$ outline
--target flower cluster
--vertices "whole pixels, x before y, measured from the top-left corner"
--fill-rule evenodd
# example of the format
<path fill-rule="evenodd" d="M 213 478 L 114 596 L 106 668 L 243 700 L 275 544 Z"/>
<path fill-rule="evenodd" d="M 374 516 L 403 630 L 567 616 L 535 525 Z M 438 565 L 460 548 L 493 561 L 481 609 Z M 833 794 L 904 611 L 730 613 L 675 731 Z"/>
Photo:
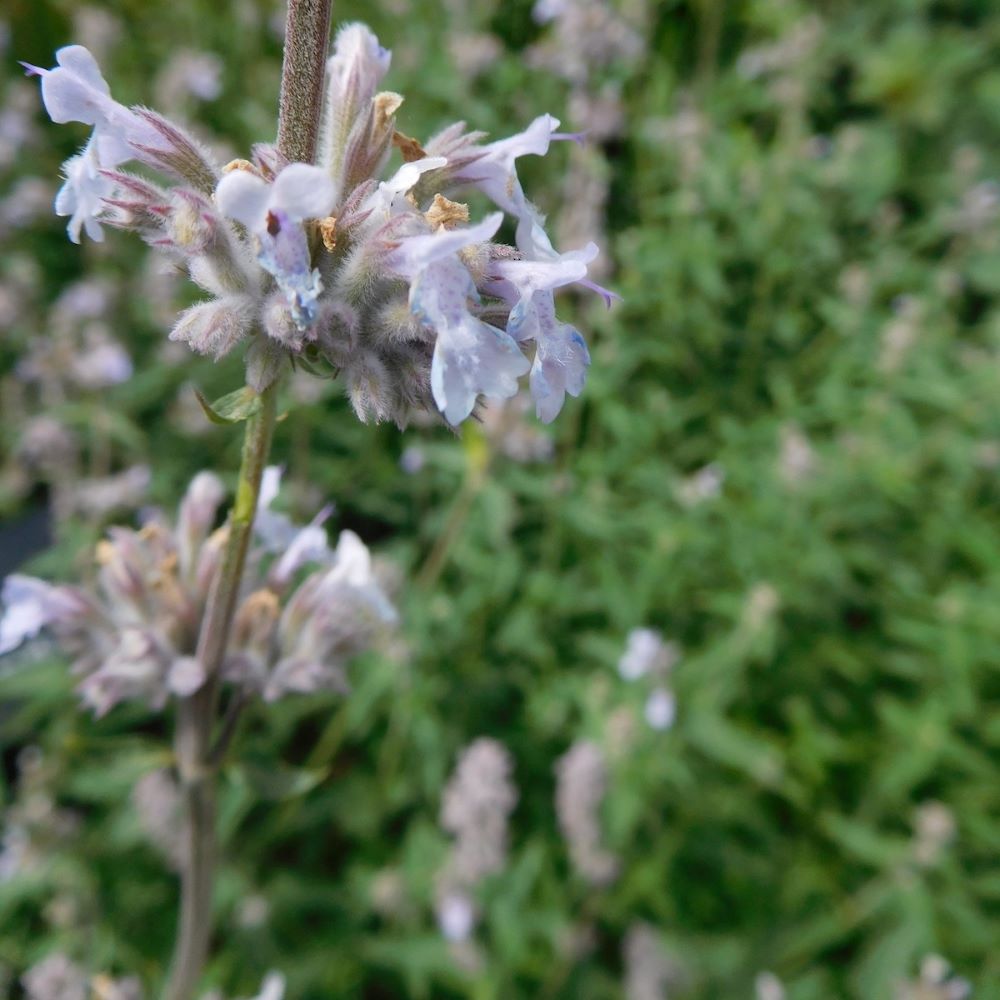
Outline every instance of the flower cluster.
<path fill-rule="evenodd" d="M 542 114 L 523 133 L 493 143 L 457 122 L 422 144 L 395 128 L 402 96 L 378 89 L 390 66 L 390 54 L 364 25 L 350 24 L 341 29 L 328 64 L 324 130 L 318 164 L 290 163 L 272 145 L 255 145 L 250 160 L 236 160 L 221 169 L 194 139 L 159 113 L 115 102 L 92 54 L 80 45 L 62 48 L 55 69 L 27 68 L 40 77 L 43 100 L 53 122 L 77 121 L 94 127 L 90 142 L 64 165 L 65 183 L 56 200 L 56 212 L 69 217 L 70 239 L 103 239 L 103 223 L 134 231 L 186 268 L 193 281 L 212 297 L 183 312 L 170 336 L 200 353 L 221 357 L 246 340 L 248 384 L 262 392 L 290 360 L 320 375 L 342 375 L 359 418 L 406 423 L 413 413 L 437 408 L 453 426 L 473 413 L 481 397 L 505 399 L 517 394 L 519 377 L 527 374 L 539 419 L 554 420 L 568 394 L 581 393 L 590 356 L 579 331 L 555 317 L 554 290 L 576 282 L 612 297 L 585 277 L 597 246 L 557 253 L 545 232 L 543 217 L 522 190 L 515 164 L 522 155 L 544 155 L 554 139 L 579 138 L 558 132 L 558 120 Z M 467 205 L 452 198 L 467 190 L 480 190 L 500 209 L 472 224 Z M 177 182 L 168 188 L 123 169 L 135 161 Z M 514 246 L 495 240 L 506 214 L 515 226 Z M 388 180 L 379 180 L 395 147 L 404 163 Z"/>
<path fill-rule="evenodd" d="M 667 1000 L 680 975 L 679 967 L 665 952 L 658 933 L 655 928 L 645 922 L 637 921 L 630 925 L 622 942 L 622 953 L 625 976 L 623 986 L 626 1000 Z"/>
<path fill-rule="evenodd" d="M 204 471 L 194 478 L 181 504 L 175 528 L 156 516 L 138 530 L 115 527 L 96 549 L 97 579 L 93 588 L 51 584 L 28 576 L 8 576 L 3 587 L 4 614 L 0 622 L 0 655 L 45 628 L 72 658 L 82 698 L 99 716 L 123 700 L 139 699 L 158 709 L 173 695 L 187 697 L 199 689 L 207 678 L 195 652 L 208 597 L 226 543 L 227 527 L 212 530 L 225 492 L 217 477 Z M 223 679 L 270 702 L 286 693 L 345 689 L 344 663 L 372 643 L 381 629 L 395 621 L 395 612 L 373 576 L 369 552 L 354 532 L 342 531 L 336 549 L 330 549 L 320 518 L 302 529 L 271 508 L 279 486 L 279 470 L 267 469 L 241 599 L 236 611 L 232 637 L 222 668 Z"/>
<path fill-rule="evenodd" d="M 79 965 L 62 952 L 55 952 L 43 959 L 27 971 L 20 981 L 28 1000 L 142 1000 L 144 994 L 139 978 L 131 976 L 116 979 L 104 973 L 91 976 Z M 280 972 L 271 971 L 265 977 L 258 994 L 246 1000 L 283 1000 L 285 992 L 285 978 Z M 224 1000 L 221 993 L 213 991 L 204 996 L 203 1000 Z"/>
<path fill-rule="evenodd" d="M 142 1000 L 142 989 L 138 979 L 134 977 L 114 979 L 104 973 L 91 977 L 66 955 L 55 951 L 26 972 L 21 981 L 27 1000 L 87 1000 L 90 996 L 98 1000 Z"/>
<path fill-rule="evenodd" d="M 4 807 L 0 829 L 0 884 L 22 876 L 33 877 L 50 866 L 52 857 L 60 848 L 79 834 L 80 815 L 58 805 L 54 793 L 55 769 L 37 746 L 28 746 L 21 750 L 16 758 L 17 770 L 16 797 Z"/>
<path fill-rule="evenodd" d="M 507 850 L 507 821 L 519 797 L 510 777 L 512 763 L 510 755 L 503 745 L 492 739 L 480 738 L 466 748 L 445 791 L 441 811 L 441 824 L 455 839 L 446 865 L 438 879 L 438 919 L 443 933 L 451 941 L 461 942 L 468 938 L 476 922 L 475 909 L 469 893 L 486 876 L 499 872 L 505 863 Z"/>
<path fill-rule="evenodd" d="M 600 811 L 608 781 L 608 770 L 603 753 L 597 745 L 588 741 L 581 741 L 574 744 L 556 763 L 556 808 L 560 828 L 567 845 L 574 868 L 588 883 L 598 886 L 606 885 L 613 881 L 619 872 L 619 860 L 602 846 Z"/>
<path fill-rule="evenodd" d="M 940 955 L 932 954 L 926 956 L 921 963 L 919 978 L 898 984 L 895 991 L 896 1000 L 966 1000 L 972 993 L 971 985 L 966 979 L 953 975 L 950 964 Z"/>

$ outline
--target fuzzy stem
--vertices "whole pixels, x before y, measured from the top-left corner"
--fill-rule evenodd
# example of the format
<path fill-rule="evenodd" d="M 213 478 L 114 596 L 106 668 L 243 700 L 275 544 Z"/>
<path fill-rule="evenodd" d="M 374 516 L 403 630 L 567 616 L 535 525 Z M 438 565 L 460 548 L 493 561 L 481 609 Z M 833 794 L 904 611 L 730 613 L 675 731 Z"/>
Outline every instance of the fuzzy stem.
<path fill-rule="evenodd" d="M 313 163 L 316 155 L 323 95 L 323 89 L 329 34 L 332 0 L 288 0 L 277 144 L 279 150 L 293 162 Z"/>
<path fill-rule="evenodd" d="M 191 1000 L 207 956 L 211 929 L 216 833 L 216 761 L 212 753 L 212 738 L 218 698 L 219 677 L 242 577 L 263 474 L 269 452 L 276 418 L 276 384 L 263 392 L 259 411 L 247 420 L 236 498 L 228 520 L 228 538 L 221 566 L 212 588 L 200 634 L 197 655 L 209 678 L 200 690 L 179 702 L 175 738 L 175 752 L 185 806 L 185 846 L 181 876 L 181 907 L 174 958 L 164 1000 Z"/>
<path fill-rule="evenodd" d="M 175 746 L 176 758 L 184 793 L 187 842 L 181 878 L 181 907 L 175 953 L 163 1000 L 192 1000 L 207 957 L 212 927 L 212 907 L 216 846 L 216 777 L 220 755 L 213 752 L 213 731 L 218 708 L 219 675 L 227 647 L 258 502 L 262 474 L 268 458 L 276 417 L 276 384 L 262 392 L 260 410 L 247 420 L 237 493 L 228 524 L 229 533 L 222 563 L 210 594 L 196 654 L 209 679 L 197 693 L 179 702 Z M 278 131 L 278 149 L 291 161 L 312 162 L 316 155 L 332 0 L 288 0 Z M 224 731 L 221 746 L 229 737 Z"/>

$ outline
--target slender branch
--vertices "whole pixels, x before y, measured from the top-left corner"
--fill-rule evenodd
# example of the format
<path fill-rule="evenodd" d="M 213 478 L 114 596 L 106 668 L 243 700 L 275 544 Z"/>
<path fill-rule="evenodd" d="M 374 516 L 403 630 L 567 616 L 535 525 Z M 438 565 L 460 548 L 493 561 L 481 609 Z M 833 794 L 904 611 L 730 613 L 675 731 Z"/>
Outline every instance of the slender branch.
<path fill-rule="evenodd" d="M 211 930 L 216 841 L 216 801 L 215 778 L 217 763 L 213 758 L 211 744 L 218 699 L 219 677 L 241 582 L 264 469 L 270 449 L 276 415 L 276 384 L 262 394 L 260 410 L 247 421 L 241 467 L 235 501 L 229 517 L 227 542 L 220 570 L 212 586 L 199 638 L 197 655 L 209 678 L 199 691 L 179 702 L 175 738 L 175 753 L 183 791 L 186 816 L 181 886 L 181 904 L 178 932 L 170 978 L 164 996 L 165 1000 L 191 1000 L 207 956 Z"/>
<path fill-rule="evenodd" d="M 279 150 L 292 161 L 312 163 L 316 156 L 323 92 L 325 65 L 328 45 L 332 0 L 288 0 L 277 144 Z"/>
<path fill-rule="evenodd" d="M 237 691 L 232 694 L 221 722 L 218 735 L 210 751 L 209 762 L 213 768 L 217 768 L 221 765 L 230 744 L 236 732 L 241 715 L 249 699 L 243 691 Z"/>

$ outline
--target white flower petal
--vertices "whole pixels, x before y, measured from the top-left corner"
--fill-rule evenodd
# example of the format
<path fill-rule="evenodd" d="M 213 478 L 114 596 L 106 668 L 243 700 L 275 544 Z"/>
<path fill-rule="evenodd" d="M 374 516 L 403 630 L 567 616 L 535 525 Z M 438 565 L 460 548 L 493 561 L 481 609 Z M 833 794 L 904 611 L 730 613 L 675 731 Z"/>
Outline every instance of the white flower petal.
<path fill-rule="evenodd" d="M 110 94 L 110 88 L 104 79 L 96 59 L 88 49 L 81 45 L 71 45 L 60 48 L 56 53 L 56 60 L 58 65 L 72 72 L 83 81 L 95 89 L 106 94 Z"/>
<path fill-rule="evenodd" d="M 261 990 L 254 1000 L 283 1000 L 286 986 L 286 981 L 284 975 L 279 972 L 273 971 L 267 974 L 262 984 Z"/>
<path fill-rule="evenodd" d="M 215 192 L 215 199 L 220 211 L 226 216 L 242 223 L 250 229 L 255 230 L 266 225 L 266 215 L 271 195 L 271 187 L 263 179 L 245 170 L 233 170 L 222 178 Z"/>
<path fill-rule="evenodd" d="M 419 180 L 423 173 L 445 166 L 448 160 L 443 157 L 428 157 L 402 165 L 388 181 L 380 183 L 378 187 L 365 201 L 365 210 L 377 213 L 380 217 L 388 217 L 403 204 L 402 198 Z"/>
<path fill-rule="evenodd" d="M 457 943 L 463 942 L 469 939 L 475 927 L 476 915 L 474 906 L 466 895 L 456 892 L 451 892 L 444 896 L 440 901 L 437 907 L 437 915 L 439 927 L 446 940 Z"/>
<path fill-rule="evenodd" d="M 503 214 L 495 211 L 475 226 L 439 231 L 431 234 L 408 237 L 400 241 L 399 247 L 387 256 L 386 265 L 402 277 L 413 279 L 423 268 L 452 256 L 467 246 L 488 241 L 496 234 L 503 220 Z"/>
<path fill-rule="evenodd" d="M 5 609 L 0 622 L 0 655 L 10 652 L 28 639 L 35 637 L 50 620 L 48 599 L 53 587 L 43 581 L 13 573 L 4 580 L 2 598 Z"/>
<path fill-rule="evenodd" d="M 83 79 L 69 68 L 57 68 L 43 73 L 41 84 L 43 102 L 52 121 L 60 124 L 73 121 L 95 126 L 105 121 L 115 102 L 110 98 L 106 83 L 103 87 L 96 87 L 88 80 Z"/>
<path fill-rule="evenodd" d="M 676 700 L 673 692 L 665 688 L 656 688 L 650 694 L 646 702 L 644 712 L 647 722 L 651 728 L 661 731 L 668 729 L 673 725 L 676 717 Z"/>
<path fill-rule="evenodd" d="M 326 562 L 331 554 L 325 529 L 317 524 L 310 524 L 297 532 L 271 572 L 271 577 L 276 585 L 280 586 L 287 582 L 300 568 L 308 563 L 319 563 Z"/>
<path fill-rule="evenodd" d="M 206 674 L 203 666 L 199 660 L 194 657 L 189 656 L 176 659 L 170 667 L 167 677 L 167 685 L 170 691 L 179 697 L 187 697 L 193 694 L 202 687 L 206 679 Z"/>
<path fill-rule="evenodd" d="M 333 210 L 336 191 L 334 183 L 325 170 L 318 167 L 302 163 L 294 163 L 285 167 L 275 179 L 270 200 L 271 207 L 283 209 L 294 221 L 324 218 Z"/>

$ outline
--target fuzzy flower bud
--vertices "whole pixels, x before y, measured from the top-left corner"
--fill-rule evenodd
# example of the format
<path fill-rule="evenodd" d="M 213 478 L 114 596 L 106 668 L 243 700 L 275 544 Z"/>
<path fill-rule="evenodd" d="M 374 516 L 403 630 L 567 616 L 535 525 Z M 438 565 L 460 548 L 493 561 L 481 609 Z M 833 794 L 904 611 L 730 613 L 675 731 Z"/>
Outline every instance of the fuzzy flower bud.
<path fill-rule="evenodd" d="M 364 131 L 366 123 L 364 118 L 368 114 L 379 84 L 390 68 L 391 53 L 380 45 L 374 34 L 364 24 L 352 23 L 343 26 L 338 33 L 334 46 L 334 52 L 327 63 L 328 89 L 326 102 L 327 114 L 324 139 L 324 159 L 342 197 L 348 190 L 344 180 L 344 166 L 353 131 Z"/>
<path fill-rule="evenodd" d="M 94 590 L 55 586 L 28 577 L 8 576 L 3 589 L 4 614 L 0 617 L 0 653 L 9 651 L 46 629 L 73 659 L 72 671 L 82 678 L 78 689 L 83 701 L 101 716 L 124 700 L 138 700 L 160 709 L 170 697 L 188 698 L 206 682 L 205 670 L 195 653 L 209 591 L 225 540 L 225 529 L 209 534 L 222 494 L 217 478 L 204 472 L 193 480 L 180 507 L 176 528 L 155 519 L 138 531 L 115 527 L 98 547 L 99 576 Z M 299 528 L 283 515 L 268 510 L 278 491 L 278 469 L 268 472 L 247 565 L 248 595 L 237 609 L 230 652 L 221 670 L 226 681 L 272 700 L 290 691 L 344 690 L 347 661 L 373 643 L 381 631 L 396 621 L 396 614 L 374 577 L 369 552 L 355 534 L 343 531 L 336 549 L 331 551 L 321 524 L 329 511 L 322 511 L 312 524 Z M 295 576 L 308 565 L 314 569 L 295 587 Z"/>
<path fill-rule="evenodd" d="M 186 343 L 197 353 L 210 355 L 217 359 L 225 355 L 249 334 L 255 315 L 255 304 L 249 296 L 232 295 L 227 297 L 199 303 L 182 312 L 168 339 Z"/>

